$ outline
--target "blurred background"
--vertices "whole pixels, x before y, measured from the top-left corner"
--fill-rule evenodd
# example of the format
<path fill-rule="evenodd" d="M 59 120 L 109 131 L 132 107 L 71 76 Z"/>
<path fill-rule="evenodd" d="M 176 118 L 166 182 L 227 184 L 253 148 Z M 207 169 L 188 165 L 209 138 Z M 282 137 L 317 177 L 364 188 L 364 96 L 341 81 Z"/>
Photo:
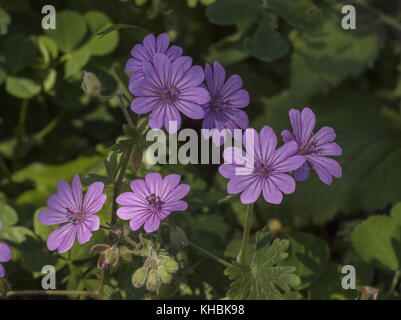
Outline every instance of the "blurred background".
<path fill-rule="evenodd" d="M 302 281 L 297 298 L 323 299 L 356 297 L 355 292 L 342 290 L 340 282 L 340 266 L 348 263 L 357 267 L 357 284 L 378 287 L 392 298 L 399 297 L 397 277 L 393 289 L 394 273 L 401 268 L 401 226 L 401 208 L 396 208 L 383 224 L 368 225 L 370 215 L 388 215 L 392 207 L 401 200 L 401 127 L 400 106 L 401 2 L 396 0 L 348 1 L 312 0 L 126 0 L 12 1 L 0 0 L 0 219 L 6 222 L 0 237 L 13 247 L 14 260 L 6 265 L 9 281 L 14 289 L 40 288 L 40 268 L 45 264 L 55 264 L 60 272 L 60 286 L 70 289 L 90 289 L 95 285 L 94 272 L 96 261 L 91 260 L 88 248 L 101 239 L 101 233 L 87 246 L 75 247 L 71 254 L 60 257 L 45 250 L 45 242 L 48 232 L 35 218 L 60 179 L 70 181 L 76 172 L 88 182 L 106 175 L 103 162 L 117 138 L 123 135 L 122 126 L 124 119 L 116 99 L 101 100 L 87 96 L 80 87 L 84 70 L 95 73 L 102 83 L 104 96 L 119 92 L 130 95 L 127 89 L 128 77 L 124 70 L 131 49 L 138 41 L 138 28 L 120 27 L 102 37 L 95 36 L 111 24 L 134 25 L 156 34 L 167 32 L 174 43 L 184 48 L 184 55 L 191 56 L 197 65 L 218 60 L 226 69 L 227 75 L 240 74 L 252 100 L 246 109 L 253 127 L 259 129 L 264 125 L 272 126 L 277 133 L 290 128 L 288 109 L 311 107 L 317 115 L 317 129 L 326 125 L 333 127 L 345 153 L 338 159 L 343 169 L 343 178 L 335 180 L 331 186 L 324 185 L 314 175 L 306 182 L 298 183 L 296 192 L 286 197 L 281 206 L 268 205 L 262 199 L 257 203 L 253 232 L 267 226 L 277 236 L 289 237 L 291 244 L 289 265 L 296 265 Z M 226 197 L 226 182 L 217 172 L 217 166 L 171 166 L 151 167 L 145 163 L 139 170 L 129 169 L 129 177 L 142 177 L 147 170 L 181 173 L 192 188 L 188 199 L 190 206 L 188 212 L 172 217 L 192 241 L 228 259 L 235 258 L 239 245 L 244 209 L 236 197 L 220 201 Z M 175 298 L 222 298 L 230 285 L 220 266 L 191 252 L 182 261 L 190 261 L 181 272 L 174 289 L 160 294 Z M 132 288 L 129 278 L 133 270 L 128 266 L 114 277 L 107 291 L 109 298 L 146 298 L 148 293 Z M 52 4 L 57 10 L 57 29 L 52 31 L 42 29 L 42 6 Z M 340 24 L 344 16 L 340 10 L 346 3 L 356 7 L 356 30 L 344 30 Z M 186 119 L 182 126 L 199 129 L 202 122 Z M 355 230 L 363 220 L 366 227 Z M 104 211 L 111 210 L 109 202 Z"/>

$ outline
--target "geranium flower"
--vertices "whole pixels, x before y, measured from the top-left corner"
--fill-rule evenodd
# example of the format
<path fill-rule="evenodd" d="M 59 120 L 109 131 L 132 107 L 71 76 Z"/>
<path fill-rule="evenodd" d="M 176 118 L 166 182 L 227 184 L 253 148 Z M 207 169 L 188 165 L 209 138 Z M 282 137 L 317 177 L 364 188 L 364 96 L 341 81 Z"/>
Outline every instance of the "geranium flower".
<path fill-rule="evenodd" d="M 10 248 L 6 243 L 0 242 L 0 274 L 0 278 L 5 277 L 6 274 L 3 266 L 1 263 L 4 263 L 10 261 L 12 257 L 12 253 Z M 2 221 L 0 221 L 0 232 L 2 229 Z"/>
<path fill-rule="evenodd" d="M 59 182 L 57 188 L 57 193 L 49 197 L 47 203 L 48 209 L 42 210 L 39 214 L 39 221 L 45 225 L 52 225 L 63 224 L 62 226 L 51 233 L 47 240 L 47 248 L 52 251 L 58 249 L 58 253 L 63 253 L 69 250 L 73 246 L 76 236 L 80 244 L 88 242 L 92 236 L 92 231 L 98 230 L 100 225 L 100 220 L 96 213 L 101 210 L 106 199 L 106 195 L 102 194 L 104 187 L 103 182 L 95 182 L 90 185 L 84 197 L 82 194 L 82 187 L 79 175 L 74 176 L 71 187 L 64 181 Z"/>
<path fill-rule="evenodd" d="M 144 179 L 137 179 L 132 181 L 130 185 L 132 192 L 127 192 L 123 193 L 117 197 L 116 202 L 122 206 L 117 211 L 117 215 L 124 220 L 130 220 L 130 226 L 132 230 L 136 231 L 143 225 L 146 232 L 152 232 L 157 230 L 160 225 L 160 221 L 175 211 L 182 211 L 186 210 L 188 206 L 186 202 L 180 199 L 186 196 L 190 189 L 190 186 L 186 184 L 179 184 L 181 176 L 177 174 L 170 174 L 163 178 L 159 173 L 148 173 Z"/>
<path fill-rule="evenodd" d="M 188 57 L 179 57 L 173 63 L 170 58 L 163 54 L 155 54 L 153 58 L 153 63 L 143 61 L 144 79 L 133 83 L 132 91 L 138 98 L 134 99 L 131 104 L 132 111 L 139 114 L 151 113 L 149 120 L 150 127 L 154 129 L 159 129 L 164 126 L 170 133 L 175 133 L 174 127 L 170 128 L 169 121 L 177 121 L 177 131 L 181 125 L 181 119 L 180 112 L 193 119 L 202 119 L 205 114 L 202 105 L 210 101 L 210 96 L 208 91 L 200 86 L 204 78 L 204 74 L 203 69 L 199 66 L 192 66 L 192 59 Z"/>
<path fill-rule="evenodd" d="M 333 128 L 327 126 L 322 128 L 314 135 L 313 131 L 316 121 L 315 113 L 309 108 L 304 108 L 301 112 L 295 109 L 289 110 L 289 115 L 293 131 L 292 133 L 287 130 L 282 131 L 281 135 L 285 142 L 294 141 L 298 143 L 298 154 L 304 156 L 306 161 L 303 166 L 294 172 L 294 176 L 297 181 L 305 181 L 309 176 L 311 167 L 315 170 L 320 180 L 329 186 L 332 182 L 333 176 L 339 179 L 342 175 L 342 169 L 338 162 L 326 156 L 340 156 L 342 153 L 342 149 L 337 143 L 333 142 L 336 138 L 336 134 Z"/>
<path fill-rule="evenodd" d="M 242 89 L 243 83 L 241 77 L 237 75 L 231 75 L 225 83 L 225 71 L 221 64 L 215 61 L 213 69 L 209 64 L 206 64 L 205 69 L 206 88 L 208 89 L 211 97 L 209 103 L 203 105 L 205 112 L 205 117 L 203 121 L 203 129 L 217 129 L 221 131 L 224 129 L 230 129 L 230 133 L 234 129 L 240 128 L 245 129 L 249 127 L 249 120 L 247 114 L 239 109 L 249 106 L 249 95 L 247 91 Z"/>
<path fill-rule="evenodd" d="M 262 192 L 266 202 L 277 204 L 281 204 L 283 197 L 282 193 L 289 194 L 295 192 L 295 182 L 293 178 L 285 173 L 298 169 L 305 161 L 304 157 L 296 154 L 298 147 L 294 141 L 285 144 L 276 150 L 277 142 L 277 137 L 273 130 L 268 126 L 264 126 L 260 132 L 260 136 L 254 129 L 247 129 L 244 134 L 243 145 L 247 148 L 246 138 L 247 132 L 252 133 L 254 146 L 252 150 L 246 149 L 246 153 L 236 147 L 229 147 L 225 149 L 223 155 L 226 163 L 219 166 L 219 171 L 222 176 L 230 180 L 227 186 L 227 193 L 234 194 L 242 193 L 240 199 L 243 204 L 248 204 L 256 202 Z M 241 156 L 245 158 L 245 163 L 241 164 Z M 241 174 L 238 173 L 238 168 L 242 168 Z"/>
<path fill-rule="evenodd" d="M 134 72 L 134 75 L 130 79 L 130 83 L 142 79 L 144 74 L 142 64 L 145 61 L 152 63 L 153 61 L 153 57 L 156 53 L 160 53 L 165 54 L 173 61 L 178 57 L 182 56 L 183 51 L 181 47 L 174 45 L 170 46 L 170 41 L 169 37 L 165 32 L 156 37 L 152 34 L 147 35 L 143 40 L 143 44 L 136 44 L 131 51 L 132 58 L 129 59 L 127 63 L 125 68 L 127 72 Z"/>

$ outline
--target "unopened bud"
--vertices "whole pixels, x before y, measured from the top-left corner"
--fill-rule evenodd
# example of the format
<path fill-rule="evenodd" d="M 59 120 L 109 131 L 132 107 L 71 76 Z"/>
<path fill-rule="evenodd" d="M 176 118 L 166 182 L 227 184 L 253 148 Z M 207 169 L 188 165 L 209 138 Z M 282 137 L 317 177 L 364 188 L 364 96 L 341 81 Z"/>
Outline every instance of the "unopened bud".
<path fill-rule="evenodd" d="M 160 278 L 163 283 L 168 284 L 170 283 L 172 279 L 172 275 L 169 273 L 164 265 L 159 265 L 157 271 Z"/>
<path fill-rule="evenodd" d="M 88 94 L 96 97 L 100 96 L 100 93 L 102 89 L 100 81 L 98 79 L 94 73 L 90 72 L 83 71 L 82 89 Z"/>
<path fill-rule="evenodd" d="M 148 274 L 146 286 L 148 290 L 152 291 L 156 291 L 157 290 L 159 286 L 159 282 L 158 277 L 156 270 L 152 269 L 151 269 Z"/>
<path fill-rule="evenodd" d="M 161 264 L 164 266 L 169 273 L 173 273 L 177 271 L 179 269 L 179 265 L 178 264 L 175 260 L 168 256 L 161 256 L 160 259 Z"/>
<path fill-rule="evenodd" d="M 134 273 L 132 277 L 132 283 L 134 287 L 138 288 L 142 287 L 145 283 L 147 279 L 148 275 L 148 269 L 142 267 L 142 268 L 137 269 Z"/>
<path fill-rule="evenodd" d="M 108 264 L 106 265 L 116 266 L 119 260 L 119 249 L 117 248 L 112 248 L 114 247 L 110 248 L 103 253 L 105 256 L 105 262 Z"/>

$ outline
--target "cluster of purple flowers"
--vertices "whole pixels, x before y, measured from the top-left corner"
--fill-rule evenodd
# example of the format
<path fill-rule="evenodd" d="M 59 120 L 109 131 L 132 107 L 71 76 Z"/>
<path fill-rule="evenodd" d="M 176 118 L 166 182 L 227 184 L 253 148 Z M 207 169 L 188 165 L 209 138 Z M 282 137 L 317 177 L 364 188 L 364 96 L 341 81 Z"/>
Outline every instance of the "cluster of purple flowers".
<path fill-rule="evenodd" d="M 341 165 L 327 156 L 338 156 L 342 154 L 340 146 L 334 142 L 336 135 L 332 128 L 324 127 L 314 133 L 316 118 L 312 110 L 307 107 L 301 111 L 293 109 L 289 112 L 292 132 L 285 130 L 281 133 L 284 144 L 278 147 L 277 134 L 268 126 L 264 126 L 259 133 L 249 127 L 248 115 L 240 109 L 249 106 L 249 93 L 242 88 L 243 84 L 239 75 L 231 75 L 226 82 L 225 69 L 216 61 L 211 68 L 207 63 L 205 67 L 193 66 L 191 57 L 182 56 L 183 50 L 177 46 L 171 46 L 169 38 L 165 33 L 156 37 L 148 34 L 141 44 L 135 45 L 131 52 L 132 56 L 126 66 L 126 71 L 134 73 L 129 80 L 129 89 L 136 96 L 131 104 L 132 111 L 138 114 L 150 113 L 149 124 L 151 128 L 158 129 L 165 127 L 170 133 L 169 121 L 177 121 L 177 130 L 181 124 L 181 113 L 192 119 L 203 119 L 203 128 L 223 130 L 244 129 L 254 137 L 251 149 L 244 151 L 236 147 L 225 148 L 223 156 L 226 162 L 219 167 L 220 174 L 229 180 L 226 191 L 230 194 L 241 194 L 240 199 L 243 204 L 255 203 L 262 193 L 264 200 L 274 204 L 281 204 L 284 194 L 294 193 L 296 185 L 295 180 L 302 181 L 307 179 L 311 169 L 315 170 L 320 180 L 326 184 L 332 184 L 333 177 L 340 178 L 342 174 Z M 62 253 L 71 249 L 76 237 L 81 244 L 90 240 L 93 231 L 98 230 L 100 223 L 96 213 L 100 211 L 106 199 L 103 182 L 96 182 L 90 185 L 84 197 L 79 176 L 74 177 L 71 188 L 65 180 L 59 183 L 56 193 L 49 198 L 47 204 L 49 208 L 40 212 L 39 219 L 41 223 L 47 225 L 62 224 L 62 226 L 51 233 L 47 241 L 48 248 Z M 117 211 L 118 218 L 129 220 L 131 229 L 136 231 L 143 226 L 146 232 L 154 232 L 160 227 L 160 221 L 173 212 L 186 210 L 188 205 L 182 199 L 189 193 L 190 185 L 180 183 L 181 175 L 171 174 L 163 178 L 159 173 L 148 173 L 144 179 L 133 180 L 130 185 L 131 191 L 120 194 L 115 201 L 121 206 Z M 247 148 L 246 133 L 242 144 Z M 242 174 L 238 174 L 238 169 L 242 169 Z"/>

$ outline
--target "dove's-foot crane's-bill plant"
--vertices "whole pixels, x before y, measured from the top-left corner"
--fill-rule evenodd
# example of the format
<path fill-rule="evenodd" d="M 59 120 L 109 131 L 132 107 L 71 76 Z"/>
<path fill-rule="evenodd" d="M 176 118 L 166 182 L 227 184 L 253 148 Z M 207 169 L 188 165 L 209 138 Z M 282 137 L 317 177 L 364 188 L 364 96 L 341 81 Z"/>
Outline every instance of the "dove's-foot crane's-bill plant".
<path fill-rule="evenodd" d="M 128 85 L 129 90 L 135 97 L 131 100 L 120 93 L 110 96 L 102 96 L 101 84 L 93 73 L 85 72 L 82 87 L 89 94 L 100 99 L 118 99 L 127 122 L 124 128 L 127 138 L 118 140 L 105 163 L 108 183 L 112 185 L 112 190 L 106 190 L 104 181 L 96 181 L 96 176 L 82 185 L 80 176 L 76 175 L 71 182 L 63 181 L 58 182 L 56 193 L 47 199 L 47 208 L 40 211 L 38 221 L 43 225 L 56 227 L 47 237 L 47 249 L 63 254 L 73 250 L 74 245 L 83 246 L 101 229 L 109 233 L 109 243 L 97 243 L 91 250 L 98 255 L 98 288 L 92 292 L 82 291 L 64 291 L 59 294 L 83 295 L 102 298 L 108 281 L 107 271 L 119 272 L 119 264 L 130 263 L 136 258 L 136 270 L 132 269 L 126 282 L 131 282 L 135 288 L 145 287 L 151 291 L 158 292 L 163 285 L 171 283 L 180 266 L 180 255 L 186 245 L 206 255 L 226 267 L 226 273 L 233 282 L 227 294 L 228 298 L 251 299 L 278 299 L 294 297 L 293 289 L 301 283 L 294 267 L 281 265 L 288 255 L 289 240 L 271 239 L 271 235 L 264 230 L 256 234 L 256 247 L 250 248 L 250 234 L 254 203 L 259 199 L 280 206 L 285 196 L 296 191 L 296 181 L 306 180 L 313 169 L 325 184 L 331 184 L 333 177 L 340 178 L 342 173 L 339 164 L 328 156 L 341 156 L 342 150 L 334 141 L 336 136 L 333 128 L 325 127 L 314 133 L 316 119 L 312 109 L 290 110 L 291 132 L 287 130 L 282 131 L 283 143 L 279 143 L 276 133 L 266 124 L 259 132 L 249 127 L 249 117 L 242 109 L 250 104 L 249 94 L 243 87 L 242 78 L 237 75 L 227 76 L 223 66 L 217 61 L 204 67 L 193 65 L 192 58 L 183 55 L 184 49 L 171 44 L 167 34 L 154 35 L 149 33 L 142 43 L 134 45 L 125 70 L 131 74 Z M 190 183 L 174 172 L 163 177 L 159 172 L 148 172 L 143 179 L 135 179 L 127 175 L 127 166 L 134 161 L 134 168 L 139 169 L 145 145 L 144 134 L 148 127 L 155 129 L 165 128 L 170 134 L 181 128 L 181 115 L 194 119 L 202 120 L 202 128 L 223 130 L 246 129 L 243 136 L 244 151 L 237 147 L 227 147 L 223 152 L 225 163 L 219 167 L 220 174 L 228 180 L 227 193 L 231 195 L 240 194 L 240 202 L 245 205 L 243 234 L 236 262 L 230 262 L 220 258 L 187 239 L 184 230 L 169 220 L 169 216 L 179 212 L 185 212 L 191 198 Z M 163 230 L 167 230 L 179 245 L 175 253 L 163 241 Z M 8 262 L 11 258 L 10 247 L 0 242 L 0 263 Z M 109 218 L 106 224 L 102 222 L 98 214 L 109 200 L 112 204 L 108 212 Z M 4 266 L 0 264 L 0 278 L 5 276 Z M 170 121 L 177 121 L 176 129 L 169 127 Z M 252 148 L 247 143 L 247 139 L 253 139 Z M 213 139 L 217 145 L 223 144 L 219 139 Z"/>

